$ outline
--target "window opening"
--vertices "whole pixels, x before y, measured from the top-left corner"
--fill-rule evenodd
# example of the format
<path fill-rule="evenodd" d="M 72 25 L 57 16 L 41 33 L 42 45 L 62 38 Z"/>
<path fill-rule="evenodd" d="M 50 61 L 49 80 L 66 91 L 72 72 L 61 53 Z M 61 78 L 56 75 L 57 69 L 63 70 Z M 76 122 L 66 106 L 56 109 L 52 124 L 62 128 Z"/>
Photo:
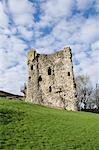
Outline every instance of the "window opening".
<path fill-rule="evenodd" d="M 76 83 L 74 83 L 74 88 L 76 88 Z"/>
<path fill-rule="evenodd" d="M 51 68 L 49 66 L 48 71 L 48 75 L 51 75 Z"/>
<path fill-rule="evenodd" d="M 31 78 L 31 76 L 29 76 L 29 81 Z"/>
<path fill-rule="evenodd" d="M 38 79 L 39 82 L 42 81 L 42 77 L 40 75 Z"/>
<path fill-rule="evenodd" d="M 52 90 L 51 86 L 49 86 L 49 92 L 53 91 Z"/>
<path fill-rule="evenodd" d="M 33 70 L 33 64 L 31 67 L 31 70 Z"/>
<path fill-rule="evenodd" d="M 68 72 L 68 76 L 70 76 L 70 72 Z"/>

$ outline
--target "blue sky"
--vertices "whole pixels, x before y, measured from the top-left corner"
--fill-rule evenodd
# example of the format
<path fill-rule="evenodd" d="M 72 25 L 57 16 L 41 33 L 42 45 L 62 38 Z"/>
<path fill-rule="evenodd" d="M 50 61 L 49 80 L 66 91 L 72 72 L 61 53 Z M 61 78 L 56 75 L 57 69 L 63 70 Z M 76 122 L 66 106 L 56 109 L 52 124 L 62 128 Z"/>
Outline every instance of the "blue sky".
<path fill-rule="evenodd" d="M 27 78 L 27 62 L 26 57 L 28 52 L 30 48 L 36 48 L 38 53 L 45 53 L 49 54 L 62 49 L 66 46 L 70 46 L 72 48 L 73 56 L 73 60 L 75 76 L 83 74 L 90 76 L 93 86 L 94 85 L 99 82 L 99 0 L 0 0 L 0 90 L 4 90 L 13 93 L 20 94 L 20 89 L 24 84 Z"/>

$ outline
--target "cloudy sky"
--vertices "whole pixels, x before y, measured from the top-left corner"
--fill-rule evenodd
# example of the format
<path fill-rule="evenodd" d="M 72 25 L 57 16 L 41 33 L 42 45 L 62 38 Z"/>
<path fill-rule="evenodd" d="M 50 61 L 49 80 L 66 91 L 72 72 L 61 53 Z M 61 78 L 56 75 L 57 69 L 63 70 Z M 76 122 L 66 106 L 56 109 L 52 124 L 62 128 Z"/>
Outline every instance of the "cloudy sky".
<path fill-rule="evenodd" d="M 74 69 L 75 75 L 85 74 L 89 75 L 93 84 L 94 85 L 99 82 L 99 0 L 0 0 L 0 90 L 4 90 L 13 93 L 20 94 L 20 89 L 24 84 L 27 78 L 27 74 L 26 55 L 30 48 L 35 48 L 40 53 L 52 53 L 56 51 L 64 48 L 64 46 L 69 46 L 72 48 L 73 56 Z"/>

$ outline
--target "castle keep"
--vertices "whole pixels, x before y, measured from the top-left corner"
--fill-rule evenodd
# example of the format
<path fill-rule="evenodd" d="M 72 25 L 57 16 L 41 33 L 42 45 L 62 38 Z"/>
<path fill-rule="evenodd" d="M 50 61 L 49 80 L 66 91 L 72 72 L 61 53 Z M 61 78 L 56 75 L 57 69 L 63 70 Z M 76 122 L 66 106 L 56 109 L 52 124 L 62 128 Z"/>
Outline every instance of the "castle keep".
<path fill-rule="evenodd" d="M 68 47 L 67 47 L 62 50 L 53 54 L 47 54 L 49 55 L 43 54 L 39 54 L 33 49 L 30 50 L 28 54 L 28 71 L 29 69 L 28 76 L 27 86 L 26 97 L 26 101 L 28 101 L 36 104 L 40 104 L 52 107 L 63 108 L 69 110 L 76 110 L 76 104 L 75 89 L 75 85 L 73 72 L 72 57 L 71 49 Z"/>

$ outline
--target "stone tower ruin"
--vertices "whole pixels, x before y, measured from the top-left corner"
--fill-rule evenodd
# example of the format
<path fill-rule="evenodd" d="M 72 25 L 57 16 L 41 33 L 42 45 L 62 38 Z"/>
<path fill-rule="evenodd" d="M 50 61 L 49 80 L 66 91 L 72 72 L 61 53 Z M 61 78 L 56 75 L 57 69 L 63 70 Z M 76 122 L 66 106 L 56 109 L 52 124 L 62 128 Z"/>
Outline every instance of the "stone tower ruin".
<path fill-rule="evenodd" d="M 71 49 L 68 47 L 67 47 L 62 50 L 53 54 L 47 54 L 49 55 L 43 54 L 39 54 L 33 49 L 30 50 L 28 54 L 28 79 L 27 83 L 26 100 L 27 101 L 37 104 L 39 104 L 47 106 L 59 108 L 63 108 L 69 110 L 76 110 L 76 105 L 75 88 L 75 84 L 73 72 L 72 56 Z"/>

